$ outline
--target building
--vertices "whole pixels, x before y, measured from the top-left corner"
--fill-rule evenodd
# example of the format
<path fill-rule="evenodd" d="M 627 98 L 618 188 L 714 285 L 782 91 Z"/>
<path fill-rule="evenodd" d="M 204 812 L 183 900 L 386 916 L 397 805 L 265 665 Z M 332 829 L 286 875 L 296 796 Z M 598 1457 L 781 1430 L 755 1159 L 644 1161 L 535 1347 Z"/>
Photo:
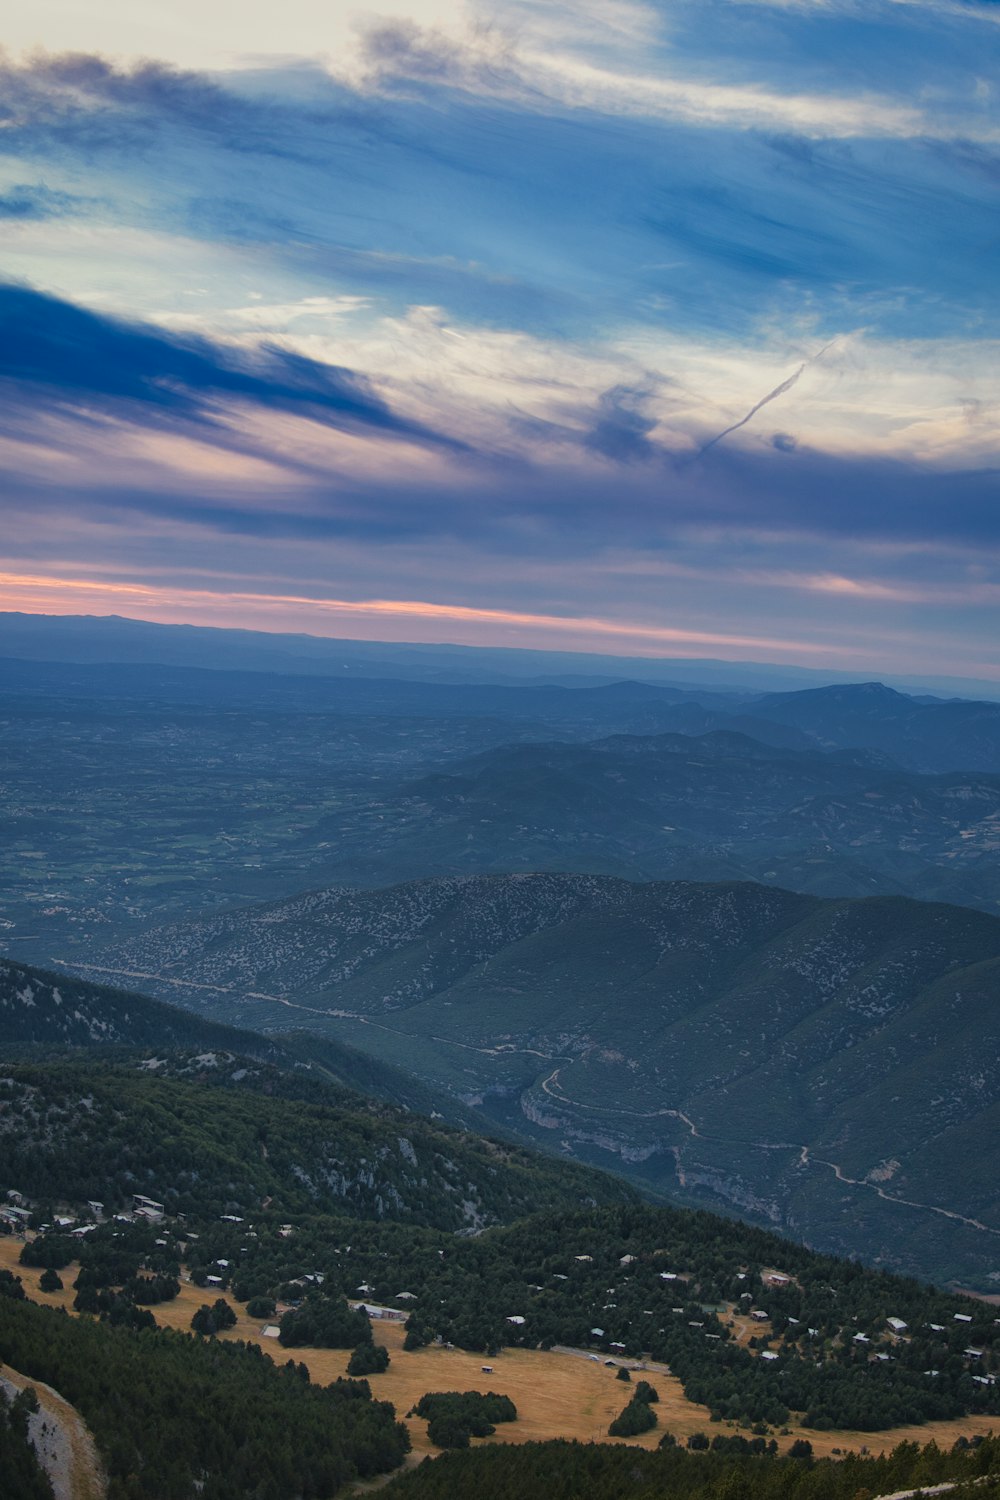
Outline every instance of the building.
<path fill-rule="evenodd" d="M 144 1218 L 154 1222 L 158 1221 L 164 1217 L 164 1205 L 142 1194 L 134 1194 L 133 1199 L 133 1212 L 136 1217 Z"/>
<path fill-rule="evenodd" d="M 402 1322 L 406 1322 L 407 1314 L 400 1310 L 384 1306 L 366 1303 L 355 1304 L 357 1310 L 364 1312 L 371 1320 L 378 1320 Z"/>

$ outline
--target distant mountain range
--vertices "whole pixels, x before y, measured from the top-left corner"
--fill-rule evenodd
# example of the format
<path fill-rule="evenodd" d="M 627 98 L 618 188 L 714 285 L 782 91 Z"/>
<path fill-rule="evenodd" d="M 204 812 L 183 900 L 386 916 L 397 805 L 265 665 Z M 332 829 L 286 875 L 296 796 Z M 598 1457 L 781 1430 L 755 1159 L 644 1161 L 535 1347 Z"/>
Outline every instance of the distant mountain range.
<path fill-rule="evenodd" d="M 1000 1130 L 1000 1007 L 1000 920 L 973 911 L 896 899 L 824 901 L 756 885 L 636 884 L 587 876 L 526 875 L 425 881 L 384 890 L 333 889 L 146 934 L 95 957 L 92 977 L 115 975 L 227 1021 L 269 1029 L 297 1023 L 362 1049 L 551 1148 L 610 1166 L 657 1191 L 745 1214 L 825 1248 L 988 1289 L 1000 1281 L 1000 1198 L 993 1169 Z"/>
<path fill-rule="evenodd" d="M 191 664 L 38 660 L 5 655 L 17 641 L 5 636 L 0 615 L 0 693 L 15 701 L 58 698 L 79 711 L 82 702 L 204 707 L 378 718 L 496 721 L 491 738 L 499 740 L 503 723 L 519 726 L 507 738 L 595 738 L 612 733 L 698 735 L 718 729 L 740 732 L 776 748 L 825 749 L 865 748 L 881 752 L 909 770 L 926 773 L 960 770 L 1000 773 L 1000 702 L 913 697 L 877 682 L 837 684 L 783 693 L 764 694 L 695 684 L 676 685 L 641 680 L 544 682 L 454 681 L 364 673 L 365 659 L 335 674 L 298 673 L 267 657 L 267 668 L 202 667 Z"/>
<path fill-rule="evenodd" d="M 634 657 L 538 649 L 342 639 L 310 635 L 157 623 L 119 616 L 56 616 L 0 611 L 0 656 L 40 662 L 141 664 L 348 678 L 358 676 L 475 684 L 514 682 L 597 684 L 628 680 L 740 693 L 782 692 L 853 681 L 850 672 L 784 664 L 702 658 Z M 994 680 L 914 674 L 892 676 L 891 681 L 902 690 L 1000 699 L 1000 685 Z"/>

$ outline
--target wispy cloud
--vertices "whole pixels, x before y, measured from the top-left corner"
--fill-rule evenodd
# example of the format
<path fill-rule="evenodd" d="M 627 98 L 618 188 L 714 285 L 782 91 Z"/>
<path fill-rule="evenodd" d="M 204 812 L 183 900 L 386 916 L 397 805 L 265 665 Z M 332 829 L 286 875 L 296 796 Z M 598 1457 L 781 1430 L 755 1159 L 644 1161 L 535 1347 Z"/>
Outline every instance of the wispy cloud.
<path fill-rule="evenodd" d="M 224 444 L 231 440 L 232 426 L 225 419 L 226 404 L 244 404 L 271 412 L 287 413 L 347 431 L 371 431 L 434 443 L 451 440 L 395 415 L 364 378 L 329 363 L 320 364 L 301 355 L 264 344 L 250 352 L 99 315 L 25 287 L 0 285 L 0 380 L 7 384 L 7 414 L 2 423 L 10 429 L 12 411 L 17 411 L 16 431 L 24 436 L 24 409 L 79 413 L 81 419 L 132 416 L 138 411 L 147 425 L 212 429 L 214 439 Z"/>

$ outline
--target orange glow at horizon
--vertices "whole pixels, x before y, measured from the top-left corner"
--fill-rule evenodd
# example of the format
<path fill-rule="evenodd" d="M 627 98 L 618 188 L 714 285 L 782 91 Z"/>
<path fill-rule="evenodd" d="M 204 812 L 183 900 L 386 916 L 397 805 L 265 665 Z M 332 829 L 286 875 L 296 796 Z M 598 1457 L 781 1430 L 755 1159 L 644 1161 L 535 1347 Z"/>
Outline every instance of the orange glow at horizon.
<path fill-rule="evenodd" d="M 792 659 L 801 656 L 874 658 L 874 653 L 836 645 L 697 630 L 588 616 L 570 616 L 403 599 L 351 600 L 297 595 L 182 588 L 135 583 L 0 572 L 0 610 L 45 614 L 113 614 L 129 607 L 142 613 L 135 616 L 155 623 L 223 626 L 227 628 L 333 634 L 327 627 L 337 621 L 337 635 L 364 639 L 414 640 L 414 625 L 420 640 L 478 645 L 510 645 L 512 641 L 543 650 L 549 635 L 573 638 L 559 642 L 555 649 L 588 650 L 628 643 L 635 654 L 655 655 L 661 647 L 682 647 L 697 656 L 700 648 L 725 648 L 736 652 L 765 651 Z M 385 634 L 393 624 L 407 629 L 407 634 Z M 358 628 L 366 621 L 382 628 L 368 633 Z M 439 627 L 451 627 L 451 634 L 443 636 Z M 532 633 L 541 639 L 523 639 Z"/>

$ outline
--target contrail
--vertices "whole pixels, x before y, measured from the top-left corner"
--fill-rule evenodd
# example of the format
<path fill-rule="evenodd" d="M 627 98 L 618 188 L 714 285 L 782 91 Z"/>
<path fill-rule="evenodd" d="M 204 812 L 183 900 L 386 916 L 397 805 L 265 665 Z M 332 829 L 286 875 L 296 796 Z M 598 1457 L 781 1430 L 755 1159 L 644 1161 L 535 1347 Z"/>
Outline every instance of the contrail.
<path fill-rule="evenodd" d="M 826 345 L 808 360 L 804 361 L 794 373 L 761 399 L 739 420 L 711 438 L 698 450 L 697 457 L 699 458 L 729 435 L 743 427 L 764 407 L 790 390 L 797 382 L 808 366 L 816 362 L 831 347 L 834 340 Z"/>

